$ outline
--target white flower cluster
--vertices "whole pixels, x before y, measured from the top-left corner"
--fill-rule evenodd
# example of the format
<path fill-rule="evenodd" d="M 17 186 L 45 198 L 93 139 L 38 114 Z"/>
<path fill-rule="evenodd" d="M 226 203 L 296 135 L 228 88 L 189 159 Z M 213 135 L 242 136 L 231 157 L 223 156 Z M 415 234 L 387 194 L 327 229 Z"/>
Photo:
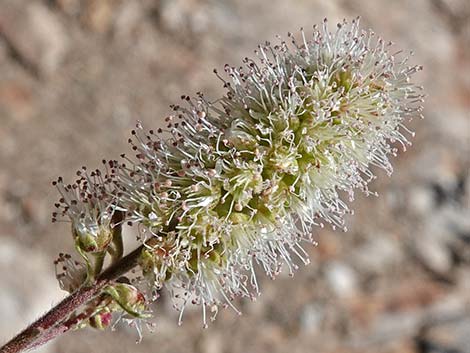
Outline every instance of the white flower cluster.
<path fill-rule="evenodd" d="M 82 225 L 89 229 L 91 224 L 80 220 L 89 219 L 97 228 L 109 226 L 101 213 L 112 214 L 113 210 L 125 210 L 124 220 L 140 226 L 143 241 L 154 240 L 142 253 L 140 265 L 147 283 L 156 290 L 164 286 L 170 290 L 176 307 L 182 312 L 187 302 L 203 305 L 203 322 L 206 324 L 206 308 L 216 313 L 218 304 L 227 305 L 237 296 L 254 298 L 259 292 L 254 268 L 259 267 L 270 277 L 276 276 L 285 265 L 291 275 L 300 263 L 308 263 L 308 257 L 300 244 L 304 241 L 312 242 L 312 227 L 328 223 L 344 229 L 343 217 L 350 209 L 340 195 L 347 194 L 352 201 L 356 188 L 368 194 L 367 184 L 375 177 L 370 167 L 375 166 L 392 173 L 389 156 L 397 154 L 395 144 L 408 145 L 407 135 L 413 135 L 403 124 L 412 117 L 421 116 L 422 88 L 410 82 L 411 76 L 422 68 L 409 65 L 407 56 L 390 52 L 391 47 L 371 31 L 360 30 L 358 20 L 338 24 L 336 32 L 329 32 L 326 20 L 321 28 L 314 27 L 313 34 L 309 39 L 302 30 L 297 40 L 290 34 L 291 43 L 265 44 L 258 47 L 256 60 L 245 58 L 243 67 L 224 67 L 229 80 L 217 75 L 223 82 L 227 94 L 212 104 L 201 93 L 194 98 L 183 96 L 184 106 L 173 106 L 173 114 L 166 118 L 167 128 L 146 132 L 139 124 L 130 140 L 137 159 L 124 158 L 124 163 L 110 162 L 109 179 L 114 191 L 107 191 L 105 200 L 90 203 L 80 195 L 66 203 L 71 206 L 63 212 L 72 219 L 76 233 Z M 67 201 L 69 192 L 62 186 L 62 193 Z"/>

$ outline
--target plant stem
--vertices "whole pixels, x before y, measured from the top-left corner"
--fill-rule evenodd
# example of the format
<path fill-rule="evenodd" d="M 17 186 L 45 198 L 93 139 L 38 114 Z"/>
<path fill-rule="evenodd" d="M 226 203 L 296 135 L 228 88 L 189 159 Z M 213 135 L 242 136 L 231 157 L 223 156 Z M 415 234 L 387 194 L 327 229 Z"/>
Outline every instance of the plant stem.
<path fill-rule="evenodd" d="M 17 353 L 40 346 L 75 327 L 80 322 L 87 318 L 80 315 L 71 318 L 71 316 L 78 308 L 96 298 L 106 286 L 126 273 L 136 266 L 138 258 L 146 245 L 142 245 L 110 266 L 97 277 L 91 285 L 81 287 L 64 299 L 44 315 L 0 348 L 0 353 Z M 152 246 L 152 238 L 147 242 L 147 246 Z"/>

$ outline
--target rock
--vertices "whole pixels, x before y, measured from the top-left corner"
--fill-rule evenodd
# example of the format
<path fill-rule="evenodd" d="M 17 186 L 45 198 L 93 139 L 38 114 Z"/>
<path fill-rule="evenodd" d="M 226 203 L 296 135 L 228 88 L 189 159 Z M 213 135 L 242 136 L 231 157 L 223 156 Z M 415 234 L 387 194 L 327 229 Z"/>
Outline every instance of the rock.
<path fill-rule="evenodd" d="M 409 312 L 393 313 L 385 313 L 375 321 L 366 336 L 359 331 L 352 339 L 352 346 L 357 349 L 364 349 L 365 347 L 399 341 L 406 337 L 414 336 L 413 335 L 419 327 L 420 321 L 422 316 L 419 311 L 407 311 Z"/>
<path fill-rule="evenodd" d="M 433 214 L 433 217 L 425 220 L 424 227 L 418 232 L 424 236 L 418 237 L 411 235 L 412 249 L 415 255 L 422 265 L 432 272 L 440 276 L 447 276 L 452 268 L 453 263 L 452 258 L 452 254 L 450 250 L 450 244 L 454 238 L 454 234 L 449 230 L 446 219 L 441 213 Z"/>
<path fill-rule="evenodd" d="M 470 138 L 470 125 L 468 109 L 456 107 L 451 108 L 453 109 L 440 110 L 436 110 L 428 114 L 425 118 L 429 119 L 429 123 L 435 124 L 439 129 L 438 131 L 440 135 L 445 137 L 448 141 L 462 149 L 461 151 L 455 151 L 459 154 L 465 155 L 470 152 L 470 146 L 467 142 Z M 442 116 L 446 115 L 446 123 L 443 123 Z"/>
<path fill-rule="evenodd" d="M 33 101 L 34 101 L 31 88 L 19 81 L 5 80 L 0 83 L 0 114 L 7 114 L 14 117 L 18 123 L 30 119 L 34 113 Z"/>
<path fill-rule="evenodd" d="M 0 13 L 0 36 L 4 37 L 11 49 L 23 65 L 39 74 L 46 75 L 53 73 L 61 64 L 68 50 L 69 44 L 67 35 L 64 27 L 55 14 L 40 2 L 31 2 L 24 8 L 19 5 L 12 3 L 2 4 L 2 10 Z"/>
<path fill-rule="evenodd" d="M 422 263 L 426 268 L 439 275 L 447 275 L 451 269 L 452 265 L 452 256 L 448 248 L 441 242 L 437 240 L 429 239 L 420 241 L 416 241 L 414 249 L 417 256 Z"/>
<path fill-rule="evenodd" d="M 320 331 L 323 319 L 325 315 L 324 311 L 324 307 L 318 304 L 308 304 L 303 308 L 300 319 L 301 328 L 306 332 L 310 334 L 317 333 Z"/>
<path fill-rule="evenodd" d="M 376 234 L 362 245 L 353 251 L 353 260 L 355 265 L 363 272 L 376 274 L 383 273 L 392 266 L 400 263 L 403 259 L 403 253 L 401 248 L 398 243 L 394 240 L 392 235 L 388 234 Z"/>
<path fill-rule="evenodd" d="M 456 262 L 470 264 L 470 219 L 468 215 L 470 211 L 469 208 L 449 207 L 449 213 L 447 219 L 446 217 L 448 230 L 453 233 L 453 237 L 449 239 L 449 243 Z"/>
<path fill-rule="evenodd" d="M 408 206 L 409 210 L 418 215 L 421 216 L 428 214 L 435 206 L 435 196 L 432 189 L 424 185 L 416 185 L 412 187 L 408 195 Z"/>
<path fill-rule="evenodd" d="M 112 5 L 112 0 L 87 0 L 82 15 L 82 21 L 87 28 L 92 31 L 100 33 L 104 33 L 108 31 L 111 27 L 113 14 L 115 9 L 113 3 Z"/>
<path fill-rule="evenodd" d="M 443 208 L 441 214 L 445 221 L 446 226 L 452 233 L 464 238 L 469 238 L 468 240 L 470 243 L 470 219 L 469 215 L 470 209 L 470 204 L 462 206 L 458 205 L 454 205 Z"/>
<path fill-rule="evenodd" d="M 325 276 L 328 283 L 333 292 L 339 297 L 349 297 L 354 296 L 357 292 L 358 286 L 357 281 L 357 277 L 355 271 L 350 267 L 344 263 L 335 261 L 331 261 L 325 265 Z"/>
<path fill-rule="evenodd" d="M 468 34 L 464 31 L 469 28 L 468 23 L 470 16 L 470 3 L 465 0 L 434 0 L 433 3 L 437 10 L 441 12 L 445 17 L 448 23 L 452 30 L 460 34 L 464 34 L 464 36 Z"/>
<path fill-rule="evenodd" d="M 470 208 L 470 173 L 467 173 L 467 175 L 465 179 L 464 180 L 463 185 L 466 191 L 464 196 L 463 194 L 462 204 L 463 203 L 467 209 Z"/>
<path fill-rule="evenodd" d="M 447 148 L 438 148 L 435 146 L 427 146 L 414 160 L 415 165 L 411 172 L 414 179 L 418 180 L 422 183 L 427 183 L 430 185 L 438 185 L 445 190 L 453 189 L 457 183 L 460 170 L 460 165 L 457 153 Z"/>
<path fill-rule="evenodd" d="M 200 33 L 207 31 L 211 21 L 209 20 L 210 8 L 207 7 L 203 1 L 171 0 L 165 0 L 160 3 L 159 16 L 160 25 L 167 30 L 176 34 L 181 35 Z"/>
<path fill-rule="evenodd" d="M 0 64 L 6 66 L 10 57 L 8 54 L 9 50 L 8 46 L 7 45 L 4 40 L 3 41 L 0 34 Z M 0 32 L 1 34 L 1 29 Z"/>
<path fill-rule="evenodd" d="M 434 325 L 429 328 L 424 328 L 421 334 L 416 341 L 420 352 L 431 353 L 465 353 L 469 352 L 470 344 L 470 338 L 469 334 L 470 330 L 470 318 L 464 316 L 452 318 L 447 322 L 438 325 Z"/>
<path fill-rule="evenodd" d="M 143 19 L 145 15 L 144 10 L 141 4 L 137 2 L 125 2 L 117 9 L 113 27 L 113 32 L 116 37 L 121 41 L 129 42 L 132 38 L 132 34 L 136 29 Z"/>
<path fill-rule="evenodd" d="M 470 219 L 468 216 L 470 209 L 455 202 L 444 206 L 440 208 L 439 212 L 435 213 L 426 220 L 426 226 L 423 233 L 427 237 L 426 241 L 438 243 L 440 247 L 445 248 L 447 252 L 446 256 L 451 257 L 457 262 L 470 262 Z"/>
<path fill-rule="evenodd" d="M 318 237 L 318 243 L 313 254 L 319 261 L 328 261 L 333 259 L 339 256 L 341 252 L 341 243 L 339 238 L 337 234 L 330 230 L 325 228 L 320 233 Z"/>
<path fill-rule="evenodd" d="M 199 352 L 204 353 L 218 353 L 222 351 L 223 349 L 223 340 L 221 336 L 215 332 L 205 332 L 205 333 L 202 337 L 199 343 Z"/>
<path fill-rule="evenodd" d="M 425 325 L 430 327 L 432 326 L 441 325 L 455 320 L 459 320 L 466 316 L 466 313 L 469 311 L 468 302 L 470 298 L 468 295 L 469 291 L 465 286 L 460 283 L 456 290 L 443 296 L 435 295 L 434 301 L 431 301 L 432 304 L 427 306 L 426 311 Z M 430 287 L 428 291 L 432 292 L 437 290 Z"/>
<path fill-rule="evenodd" d="M 79 14 L 80 10 L 80 6 L 81 0 L 55 0 L 55 5 L 59 7 L 62 11 L 69 15 L 75 16 Z"/>

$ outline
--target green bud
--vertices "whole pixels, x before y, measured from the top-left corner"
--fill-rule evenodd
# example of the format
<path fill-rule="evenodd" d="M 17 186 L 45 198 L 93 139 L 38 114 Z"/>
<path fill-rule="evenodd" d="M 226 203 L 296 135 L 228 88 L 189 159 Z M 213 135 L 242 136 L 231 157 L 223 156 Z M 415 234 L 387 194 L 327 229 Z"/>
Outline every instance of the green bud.
<path fill-rule="evenodd" d="M 88 228 L 79 231 L 74 226 L 73 233 L 77 246 L 79 246 L 81 250 L 87 253 L 98 253 L 106 250 L 108 246 L 112 241 L 113 235 L 112 231 L 109 227 L 99 226 L 91 230 Z"/>
<path fill-rule="evenodd" d="M 145 296 L 135 287 L 129 284 L 123 283 L 118 283 L 108 287 L 103 291 L 107 294 L 111 296 L 114 301 L 114 303 L 118 305 L 118 307 L 133 317 L 142 318 L 148 316 L 145 312 L 147 308 Z"/>

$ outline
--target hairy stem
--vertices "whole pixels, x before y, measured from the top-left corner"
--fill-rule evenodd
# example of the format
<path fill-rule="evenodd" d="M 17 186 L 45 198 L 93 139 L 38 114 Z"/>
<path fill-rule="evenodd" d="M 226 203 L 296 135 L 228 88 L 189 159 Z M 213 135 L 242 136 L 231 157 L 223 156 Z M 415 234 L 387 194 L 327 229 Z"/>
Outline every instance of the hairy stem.
<path fill-rule="evenodd" d="M 129 271 L 137 265 L 137 261 L 144 247 L 154 245 L 151 238 L 146 245 L 142 245 L 115 263 L 110 266 L 98 276 L 90 285 L 86 285 L 81 287 L 64 299 L 44 315 L 0 348 L 0 353 L 16 353 L 37 347 L 51 340 L 75 327 L 79 323 L 89 317 L 81 315 L 73 316 L 72 314 L 83 305 L 90 302 L 99 295 L 106 286 Z"/>

